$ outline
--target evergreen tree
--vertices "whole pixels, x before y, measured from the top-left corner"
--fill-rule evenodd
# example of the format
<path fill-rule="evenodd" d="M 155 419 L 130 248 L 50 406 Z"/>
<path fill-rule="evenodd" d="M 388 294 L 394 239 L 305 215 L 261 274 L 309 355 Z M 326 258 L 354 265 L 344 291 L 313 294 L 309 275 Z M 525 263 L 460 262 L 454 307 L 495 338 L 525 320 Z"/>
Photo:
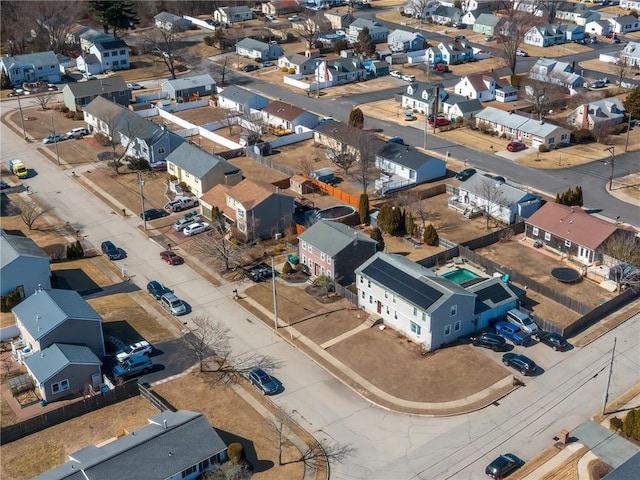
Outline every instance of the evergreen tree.
<path fill-rule="evenodd" d="M 640 88 L 634 88 L 630 94 L 626 98 L 623 102 L 624 107 L 627 115 L 630 115 L 632 118 L 637 120 L 640 119 Z"/>
<path fill-rule="evenodd" d="M 576 205 L 583 206 L 583 193 L 582 188 L 579 184 L 576 188 Z"/>
<path fill-rule="evenodd" d="M 625 416 L 622 429 L 623 433 L 629 437 L 633 436 L 636 419 L 636 410 L 629 410 Z"/>
<path fill-rule="evenodd" d="M 555 203 L 560 204 L 562 203 L 561 198 L 559 193 L 556 193 L 555 202 Z"/>
<path fill-rule="evenodd" d="M 12 88 L 12 85 L 10 80 L 8 76 L 5 72 L 4 70 L 3 70 L 0 75 L 0 87 L 1 89 L 5 89 Z"/>
<path fill-rule="evenodd" d="M 351 111 L 349 118 L 348 124 L 353 127 L 360 129 L 363 129 L 364 125 L 364 115 L 361 109 L 356 108 Z"/>
<path fill-rule="evenodd" d="M 407 212 L 409 213 L 405 213 L 405 229 L 406 233 L 410 235 L 414 235 L 416 230 L 416 225 L 415 223 L 411 212 Z"/>
<path fill-rule="evenodd" d="M 377 251 L 384 251 L 385 245 L 385 244 L 382 232 L 379 227 L 375 227 L 371 232 L 370 237 L 378 242 L 377 247 Z"/>
<path fill-rule="evenodd" d="M 402 212 L 399 207 L 392 207 L 388 228 L 387 232 L 393 236 L 398 236 L 403 235 L 404 231 L 404 225 Z"/>
<path fill-rule="evenodd" d="M 91 0 L 89 3 L 89 9 L 96 22 L 101 24 L 105 33 L 109 33 L 110 29 L 113 36 L 117 36 L 118 30 L 125 30 L 134 26 L 139 23 L 132 1 L 115 1 Z"/>
<path fill-rule="evenodd" d="M 359 196 L 359 208 L 358 210 L 361 224 L 368 224 L 369 220 L 369 210 L 370 212 L 369 203 L 369 199 L 367 194 L 364 193 Z"/>
<path fill-rule="evenodd" d="M 380 209 L 377 218 L 377 224 L 380 229 L 384 232 L 389 232 L 389 226 L 391 217 L 392 207 L 388 204 L 384 204 Z"/>
<path fill-rule="evenodd" d="M 425 229 L 423 237 L 423 242 L 430 246 L 438 246 L 439 242 L 439 237 L 435 228 L 431 223 Z"/>
<path fill-rule="evenodd" d="M 376 50 L 375 44 L 371 38 L 368 27 L 365 27 L 360 30 L 356 41 L 354 44 L 353 49 L 355 54 L 360 56 L 366 58 L 373 56 Z"/>
<path fill-rule="evenodd" d="M 286 261 L 283 266 L 282 271 L 282 275 L 287 275 L 291 273 L 293 269 L 291 265 L 288 261 Z"/>

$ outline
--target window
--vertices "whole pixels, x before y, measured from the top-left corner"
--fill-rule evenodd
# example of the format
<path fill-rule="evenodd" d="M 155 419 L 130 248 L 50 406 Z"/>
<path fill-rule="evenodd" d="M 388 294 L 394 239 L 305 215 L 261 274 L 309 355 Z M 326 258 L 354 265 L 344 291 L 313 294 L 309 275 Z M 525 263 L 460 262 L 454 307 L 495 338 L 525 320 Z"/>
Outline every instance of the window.
<path fill-rule="evenodd" d="M 421 326 L 413 322 L 410 322 L 410 324 L 411 332 L 417 336 L 420 336 L 421 334 Z"/>
<path fill-rule="evenodd" d="M 321 253 L 321 260 L 324 261 L 325 259 L 325 254 L 323 253 Z"/>
<path fill-rule="evenodd" d="M 103 58 L 104 56 L 105 58 L 110 56 L 110 53 L 108 52 L 104 52 L 103 54 Z"/>
<path fill-rule="evenodd" d="M 304 254 L 302 257 L 302 264 L 306 264 L 306 257 Z"/>
<path fill-rule="evenodd" d="M 532 230 L 532 235 L 537 236 L 538 236 L 539 232 L 539 231 L 538 227 L 533 227 Z"/>
<path fill-rule="evenodd" d="M 198 468 L 200 469 L 197 471 L 201 472 L 204 472 L 209 466 L 210 461 L 209 458 L 208 458 L 201 462 L 200 461 Z"/>
<path fill-rule="evenodd" d="M 67 390 L 70 388 L 69 381 L 67 380 L 62 380 L 62 381 L 55 383 L 51 385 L 51 389 L 53 394 L 59 393 L 63 391 Z"/>
<path fill-rule="evenodd" d="M 310 244 L 308 247 L 308 252 L 311 253 L 312 253 L 312 247 Z"/>
<path fill-rule="evenodd" d="M 119 53 L 121 55 L 126 55 L 126 50 L 122 49 L 124 50 L 120 50 Z"/>
<path fill-rule="evenodd" d="M 394 310 L 394 319 L 397 320 L 398 318 L 397 311 Z"/>
<path fill-rule="evenodd" d="M 551 234 L 549 232 L 545 232 L 544 237 L 545 241 L 550 241 L 551 239 Z"/>
<path fill-rule="evenodd" d="M 307 245 L 306 242 L 302 242 L 301 245 L 302 245 L 302 249 L 305 250 L 307 249 Z"/>
<path fill-rule="evenodd" d="M 37 68 L 38 71 L 42 71 L 42 67 L 40 66 L 38 67 Z"/>
<path fill-rule="evenodd" d="M 392 300 L 394 304 L 397 303 L 397 300 L 395 295 L 394 294 Z"/>
<path fill-rule="evenodd" d="M 447 336 L 451 334 L 451 328 L 450 324 L 446 324 L 444 330 L 444 335 Z"/>
<path fill-rule="evenodd" d="M 415 307 L 413 307 L 413 315 L 416 316 L 417 316 L 417 308 Z"/>
<path fill-rule="evenodd" d="M 457 315 L 457 305 L 452 305 L 450 308 L 450 316 L 452 316 L 452 317 Z"/>
<path fill-rule="evenodd" d="M 373 303 L 373 299 L 371 295 L 369 295 L 369 303 L 371 304 Z"/>
<path fill-rule="evenodd" d="M 386 314 L 389 315 L 390 311 L 388 304 L 386 307 Z"/>
<path fill-rule="evenodd" d="M 361 293 L 361 296 L 364 300 L 365 296 L 365 292 L 363 290 Z"/>
<path fill-rule="evenodd" d="M 182 478 L 185 478 L 189 476 L 197 471 L 197 465 L 194 465 L 183 471 L 182 472 Z"/>
<path fill-rule="evenodd" d="M 158 154 L 164 154 L 165 152 L 165 148 L 159 148 L 158 150 Z"/>
<path fill-rule="evenodd" d="M 332 258 L 328 256 L 327 257 L 327 264 L 331 265 L 332 263 Z"/>
<path fill-rule="evenodd" d="M 461 321 L 456 321 L 454 324 L 454 331 L 457 332 L 461 329 Z"/>
<path fill-rule="evenodd" d="M 426 312 L 422 312 L 422 321 L 425 322 L 426 320 Z"/>
<path fill-rule="evenodd" d="M 360 283 L 364 283 L 364 277 L 362 276 L 360 276 Z"/>
<path fill-rule="evenodd" d="M 565 246 L 567 247 L 571 247 L 571 241 L 569 240 L 565 240 Z"/>
<path fill-rule="evenodd" d="M 367 282 L 367 287 L 370 288 L 371 288 L 371 282 L 369 279 Z"/>
<path fill-rule="evenodd" d="M 388 291 L 385 290 L 384 294 L 384 298 L 387 299 L 388 299 Z"/>
<path fill-rule="evenodd" d="M 190 178 L 190 173 L 185 171 L 184 174 L 185 172 L 185 176 L 186 178 Z"/>

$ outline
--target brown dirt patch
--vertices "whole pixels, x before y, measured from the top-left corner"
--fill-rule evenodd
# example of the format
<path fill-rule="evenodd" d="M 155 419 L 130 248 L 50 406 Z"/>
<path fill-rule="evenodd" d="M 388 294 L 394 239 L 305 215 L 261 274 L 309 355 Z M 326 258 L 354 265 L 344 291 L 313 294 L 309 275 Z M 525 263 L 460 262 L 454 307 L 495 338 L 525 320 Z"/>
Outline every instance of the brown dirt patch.
<path fill-rule="evenodd" d="M 63 113 L 54 108 L 64 105 L 61 103 L 50 103 L 47 110 L 40 110 L 39 107 L 29 107 L 29 102 L 23 109 L 24 126 L 28 136 L 38 140 L 45 138 L 52 133 L 52 120 L 56 133 L 65 133 L 73 128 L 85 126 L 84 121 L 78 120 L 67 119 Z M 21 129 L 21 120 L 19 111 L 14 111 L 7 117 Z M 55 145 L 51 144 L 43 148 L 55 150 Z M 60 148 L 64 142 L 59 142 L 58 147 Z M 71 143 L 76 143 L 71 141 L 65 141 Z"/>
<path fill-rule="evenodd" d="M 612 467 L 606 464 L 602 460 L 598 459 L 596 460 L 592 460 L 587 466 L 590 480 L 600 480 L 610 473 L 613 469 Z"/>
<path fill-rule="evenodd" d="M 159 412 L 141 397 L 135 397 L 87 414 L 2 446 L 2 477 L 16 480 L 29 479 L 61 464 L 67 460 L 66 456 L 90 445 L 95 445 L 115 436 L 122 429 L 130 431 L 146 426 L 148 418 Z"/>
<path fill-rule="evenodd" d="M 560 465 L 553 469 L 553 471 L 543 476 L 540 480 L 554 480 L 577 479 L 579 478 L 578 471 L 578 461 L 589 451 L 589 447 L 584 447 L 571 455 Z"/>

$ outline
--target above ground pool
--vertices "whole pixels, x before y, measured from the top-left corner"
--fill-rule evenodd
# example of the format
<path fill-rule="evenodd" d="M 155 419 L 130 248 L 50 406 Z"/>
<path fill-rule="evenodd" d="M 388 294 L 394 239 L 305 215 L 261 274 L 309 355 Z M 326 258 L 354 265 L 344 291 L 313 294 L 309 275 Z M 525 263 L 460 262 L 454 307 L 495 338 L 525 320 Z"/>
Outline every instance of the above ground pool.
<path fill-rule="evenodd" d="M 359 215 L 356 209 L 349 205 L 338 205 L 317 211 L 314 216 L 316 220 L 329 220 L 344 223 L 352 226 L 360 223 Z"/>

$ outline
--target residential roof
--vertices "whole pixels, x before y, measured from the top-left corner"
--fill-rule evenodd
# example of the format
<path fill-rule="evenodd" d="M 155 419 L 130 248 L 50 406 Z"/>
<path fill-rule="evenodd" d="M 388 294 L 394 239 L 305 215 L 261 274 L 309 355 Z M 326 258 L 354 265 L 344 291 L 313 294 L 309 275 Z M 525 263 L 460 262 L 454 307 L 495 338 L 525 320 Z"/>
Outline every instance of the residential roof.
<path fill-rule="evenodd" d="M 458 107 L 462 114 L 480 112 L 483 108 L 482 103 L 477 99 L 464 99 L 466 100 L 457 101 L 452 104 L 459 106 Z"/>
<path fill-rule="evenodd" d="M 288 121 L 292 121 L 298 118 L 305 113 L 308 112 L 292 104 L 279 101 L 273 101 L 262 110 L 262 111 L 275 117 Z"/>
<path fill-rule="evenodd" d="M 97 56 L 94 54 L 92 54 L 88 53 L 90 54 L 85 54 L 81 56 L 81 57 L 87 65 L 96 65 L 101 63 Z M 72 83 L 67 85 L 84 85 L 90 83 L 92 84 L 92 81 L 86 81 L 88 82 Z"/>
<path fill-rule="evenodd" d="M 436 87 L 439 89 L 439 95 L 445 95 L 446 93 L 443 84 L 439 83 L 436 84 L 420 82 L 412 83 L 413 84 L 408 85 L 405 91 L 402 95 L 408 97 L 416 99 L 425 102 L 430 101 L 428 102 L 433 103 L 434 98 L 433 98 Z M 427 94 L 428 98 L 424 98 L 425 93 Z"/>
<path fill-rule="evenodd" d="M 44 383 L 66 368 L 71 365 L 102 365 L 100 359 L 91 351 L 89 347 L 82 345 L 74 345 L 55 343 L 48 347 L 24 359 L 26 365 L 32 374 L 39 383 Z"/>
<path fill-rule="evenodd" d="M 230 218 L 235 219 L 235 212 L 231 207 L 227 205 L 227 194 L 232 187 L 224 184 L 218 184 L 203 194 L 199 200 L 201 203 L 210 207 L 216 207 Z"/>
<path fill-rule="evenodd" d="M 531 67 L 529 75 L 532 78 L 542 81 L 549 81 L 553 83 L 553 80 L 566 84 L 571 85 L 582 80 L 581 76 L 571 71 L 572 69 L 571 65 L 567 62 L 563 62 L 552 59 L 541 58 Z"/>
<path fill-rule="evenodd" d="M 548 202 L 527 219 L 526 223 L 582 246 L 592 249 L 595 249 L 605 242 L 618 228 L 613 224 L 587 213 L 579 207 L 571 207 L 556 203 Z"/>
<path fill-rule="evenodd" d="M 269 44 L 257 40 L 252 38 L 245 38 L 237 42 L 237 47 L 242 48 L 249 50 L 256 50 L 261 52 L 269 49 Z"/>
<path fill-rule="evenodd" d="M 244 104 L 248 102 L 257 97 L 267 100 L 267 98 L 260 95 L 254 92 L 238 87 L 234 85 L 229 85 L 219 92 L 217 96 L 228 99 L 235 102 L 239 104 Z"/>
<path fill-rule="evenodd" d="M 250 210 L 257 206 L 272 195 L 278 194 L 277 187 L 268 183 L 246 178 L 234 186 L 227 192 L 227 196 L 238 202 L 243 206 L 245 210 Z"/>
<path fill-rule="evenodd" d="M 325 120 L 317 125 L 314 130 L 323 135 L 330 138 L 342 140 L 349 143 L 349 139 L 353 139 L 353 135 L 357 134 L 356 130 L 361 130 L 346 123 L 333 120 Z"/>
<path fill-rule="evenodd" d="M 504 283 L 501 279 L 496 277 L 466 287 L 467 290 L 477 295 L 476 299 L 483 303 L 489 308 L 494 308 L 498 307 L 506 302 L 511 301 L 518 298 L 518 295 L 512 290 L 508 284 Z"/>
<path fill-rule="evenodd" d="M 7 234 L 4 230 L 0 230 L 0 268 L 3 268 L 11 263 L 18 258 L 23 257 L 42 258 L 49 262 L 49 257 L 46 252 L 42 249 L 30 238 L 24 236 L 12 235 Z"/>
<path fill-rule="evenodd" d="M 497 192 L 494 199 L 500 196 L 500 200 L 510 206 L 520 202 L 535 199 L 534 195 L 504 182 L 500 182 L 480 174 L 474 175 L 459 186 L 459 190 L 469 192 L 479 196 L 485 198 L 488 191 L 494 190 Z"/>
<path fill-rule="evenodd" d="M 502 18 L 488 13 L 481 13 L 478 17 L 475 23 L 480 25 L 491 26 L 495 27 L 504 20 Z"/>
<path fill-rule="evenodd" d="M 128 88 L 122 77 L 118 76 L 112 76 L 104 79 L 94 79 L 82 82 L 69 83 L 64 87 L 70 90 L 74 98 L 82 98 L 102 94 L 110 94 L 124 91 L 129 92 Z M 99 63 L 98 59 L 92 54 L 84 56 L 85 61 L 90 64 L 89 57 L 93 57 Z M 111 104 L 114 102 L 106 100 L 105 101 Z"/>
<path fill-rule="evenodd" d="M 639 20 L 635 17 L 631 15 L 624 15 L 626 16 L 621 16 L 608 20 L 612 23 L 616 23 L 623 26 L 637 24 Z"/>
<path fill-rule="evenodd" d="M 349 226 L 339 222 L 329 221 L 318 221 L 302 233 L 298 238 L 306 242 L 332 258 L 345 249 L 350 246 L 357 246 L 358 242 L 377 244 L 377 241 L 356 231 Z"/>
<path fill-rule="evenodd" d="M 536 119 L 532 119 L 512 112 L 508 112 L 491 107 L 486 107 L 476 114 L 475 118 L 488 122 L 529 133 L 535 135 L 546 136 L 556 131 L 556 129 L 562 129 L 562 127 L 544 121 L 542 122 Z"/>
<path fill-rule="evenodd" d="M 196 146 L 189 143 L 183 143 L 166 157 L 167 162 L 171 162 L 190 174 L 197 178 L 201 178 L 214 169 L 222 169 L 224 174 L 233 174 L 238 172 L 239 168 L 231 164 L 218 155 L 212 154 Z"/>
<path fill-rule="evenodd" d="M 102 31 L 91 28 L 88 28 L 79 35 L 80 38 L 89 42 L 94 42 L 101 39 L 106 40 L 112 40 L 116 38 L 112 35 L 105 33 Z"/>
<path fill-rule="evenodd" d="M 446 18 L 452 18 L 462 15 L 462 11 L 459 8 L 440 5 L 433 11 L 433 16 L 438 16 Z"/>
<path fill-rule="evenodd" d="M 165 12 L 161 12 L 154 16 L 154 20 L 162 22 L 165 23 L 173 23 L 179 21 L 183 19 L 182 17 L 171 13 Z"/>
<path fill-rule="evenodd" d="M 228 11 L 226 12 L 230 15 L 235 15 L 241 13 L 247 13 L 251 11 L 249 7 L 245 5 L 241 5 L 241 6 L 230 7 L 226 6 L 224 7 L 220 7 L 219 10 L 224 11 Z"/>
<path fill-rule="evenodd" d="M 481 92 L 491 90 L 487 84 L 493 79 L 497 86 L 497 80 L 493 76 L 485 74 L 475 74 L 473 75 L 469 75 L 463 78 L 462 78 L 460 82 L 468 81 L 473 88 L 476 92 Z"/>
<path fill-rule="evenodd" d="M 99 40 L 94 42 L 94 45 L 100 50 L 106 50 L 119 49 L 124 48 L 125 50 L 128 46 L 125 41 L 121 39 L 116 39 L 110 40 L 104 39 L 106 40 Z"/>
<path fill-rule="evenodd" d="M 389 42 L 396 41 L 407 42 L 412 42 L 415 38 L 419 37 L 423 38 L 422 34 L 418 32 L 407 31 L 398 29 L 393 31 L 393 32 L 389 34 Z"/>
<path fill-rule="evenodd" d="M 317 62 L 320 60 L 316 57 L 311 58 L 304 55 L 297 53 L 295 53 L 291 55 L 288 55 L 285 57 L 287 61 L 291 64 L 297 65 L 299 66 L 303 65 L 308 62 Z"/>
<path fill-rule="evenodd" d="M 202 414 L 183 410 L 173 411 L 167 410 L 149 419 L 148 425 L 99 447 L 91 445 L 69 455 L 70 461 L 38 476 L 33 480 L 74 480 L 78 479 L 109 480 L 114 477 L 114 472 L 126 472 L 127 478 L 170 478 L 203 460 L 226 450 L 226 445 L 219 435 Z"/>
<path fill-rule="evenodd" d="M 162 84 L 163 90 L 165 83 L 172 87 L 175 91 L 182 90 L 187 90 L 191 88 L 196 88 L 201 86 L 214 85 L 216 84 L 215 80 L 208 74 L 202 74 L 193 76 L 174 79 L 170 79 L 166 81 Z"/>
<path fill-rule="evenodd" d="M 12 56 L 8 55 L 0 58 L 0 62 L 2 62 L 7 70 L 12 65 L 26 65 L 43 66 L 58 65 L 59 63 L 54 51 L 44 51 L 46 52 L 41 52 L 26 54 Z"/>
<path fill-rule="evenodd" d="M 30 296 L 13 308 L 13 312 L 34 339 L 38 340 L 69 319 L 97 322 L 101 323 L 103 318 L 82 298 L 78 292 L 70 290 L 53 289 L 51 290 L 41 290 Z"/>
<path fill-rule="evenodd" d="M 400 145 L 399 143 L 386 143 L 377 154 L 380 157 L 386 160 L 406 167 L 413 170 L 417 170 L 427 163 L 445 163 L 445 161 L 423 153 L 411 146 L 407 145 Z"/>
<path fill-rule="evenodd" d="M 364 64 L 359 58 L 353 57 L 347 58 L 338 58 L 325 60 L 324 62 L 328 68 L 332 68 L 338 71 L 356 72 L 359 71 L 364 70 Z"/>
<path fill-rule="evenodd" d="M 584 104 L 574 110 L 570 115 L 578 114 L 578 109 L 587 108 L 587 115 L 595 123 L 611 119 L 621 119 L 624 115 L 624 107 L 621 101 L 618 98 L 613 97 Z"/>

